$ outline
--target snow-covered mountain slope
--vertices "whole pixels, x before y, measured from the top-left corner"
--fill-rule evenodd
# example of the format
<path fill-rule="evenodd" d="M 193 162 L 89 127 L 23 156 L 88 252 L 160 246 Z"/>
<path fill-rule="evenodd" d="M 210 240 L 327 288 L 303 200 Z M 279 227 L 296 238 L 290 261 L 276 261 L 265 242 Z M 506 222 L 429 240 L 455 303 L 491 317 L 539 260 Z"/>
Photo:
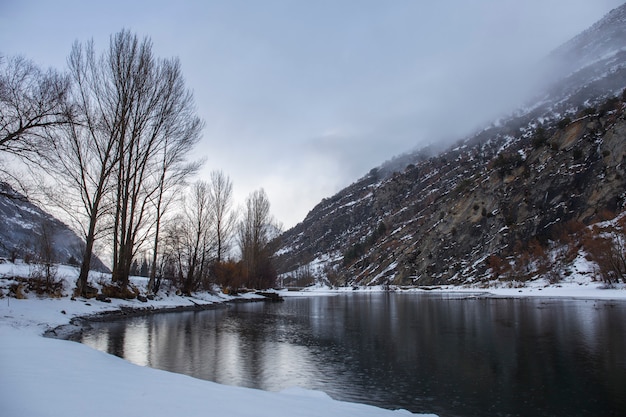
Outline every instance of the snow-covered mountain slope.
<path fill-rule="evenodd" d="M 557 65 L 561 65 L 561 72 L 566 75 L 575 73 L 590 66 L 604 66 L 603 62 L 611 59 L 621 52 L 626 51 L 626 5 L 622 5 L 609 13 L 603 18 L 592 26 L 557 49 L 551 54 L 550 59 Z"/>
<path fill-rule="evenodd" d="M 469 279 L 491 278 L 495 258 L 509 262 L 516 253 L 525 252 L 537 241 L 545 252 L 567 224 L 574 222 L 586 225 L 602 220 L 602 213 L 623 211 L 625 200 L 626 113 L 623 94 L 626 82 L 626 4 L 613 11 L 589 29 L 557 49 L 547 60 L 553 79 L 545 94 L 512 115 L 459 142 L 449 149 L 434 156 L 420 152 L 397 158 L 393 167 L 388 164 L 374 169 L 366 176 L 315 207 L 301 223 L 281 236 L 281 246 L 276 258 L 279 270 L 289 282 L 305 283 L 317 279 L 337 285 L 370 284 L 436 284 L 465 282 Z"/>
<path fill-rule="evenodd" d="M 5 183 L 0 183 L 0 257 L 12 258 L 29 259 L 36 261 L 42 257 L 50 257 L 52 262 L 63 263 L 78 263 L 82 258 L 83 241 L 66 225 L 32 203 L 24 196 L 14 190 Z M 106 271 L 106 266 L 96 257 L 92 264 L 92 269 Z"/>
<path fill-rule="evenodd" d="M 558 115 L 571 111 L 577 107 L 593 105 L 613 95 L 620 93 L 626 83 L 626 4 L 613 10 L 591 27 L 553 51 L 545 61 L 545 68 L 541 69 L 546 74 L 545 95 L 536 99 L 526 107 L 526 111 L 534 117 L 546 117 L 556 113 Z"/>

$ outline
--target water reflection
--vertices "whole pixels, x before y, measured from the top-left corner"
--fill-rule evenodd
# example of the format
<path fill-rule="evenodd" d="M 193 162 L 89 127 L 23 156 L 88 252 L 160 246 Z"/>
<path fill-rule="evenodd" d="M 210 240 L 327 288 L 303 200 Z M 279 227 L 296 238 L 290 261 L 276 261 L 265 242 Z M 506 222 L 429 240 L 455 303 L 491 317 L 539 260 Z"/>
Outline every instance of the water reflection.
<path fill-rule="evenodd" d="M 568 415 L 626 415 L 626 400 L 622 391 L 626 385 L 626 303 L 565 300 L 466 298 L 458 295 L 372 294 L 350 294 L 328 297 L 295 298 L 279 304 L 242 304 L 219 310 L 157 315 L 95 325 L 93 330 L 85 334 L 84 343 L 126 358 L 135 363 L 187 374 L 225 384 L 277 390 L 295 386 L 322 390 L 338 399 L 364 402 L 390 408 L 405 408 L 415 412 L 434 412 L 444 416 L 501 415 L 505 416 Z"/>

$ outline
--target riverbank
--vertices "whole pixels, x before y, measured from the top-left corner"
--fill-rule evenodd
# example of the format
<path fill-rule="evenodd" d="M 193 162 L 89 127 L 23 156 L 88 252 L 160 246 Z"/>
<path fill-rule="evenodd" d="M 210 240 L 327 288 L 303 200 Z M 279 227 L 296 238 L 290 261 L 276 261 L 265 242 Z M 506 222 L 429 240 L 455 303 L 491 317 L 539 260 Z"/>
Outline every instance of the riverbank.
<path fill-rule="evenodd" d="M 583 271 L 571 275 L 556 283 L 551 283 L 544 279 L 538 279 L 530 281 L 497 281 L 469 283 L 462 285 L 412 286 L 396 286 L 384 287 L 380 286 L 366 287 L 340 287 L 332 288 L 321 286 L 308 287 L 296 292 L 290 292 L 280 293 L 284 296 L 296 296 L 304 293 L 310 295 L 320 295 L 353 292 L 364 292 L 391 291 L 405 293 L 419 292 L 464 294 L 468 296 L 494 297 L 503 298 L 537 297 L 562 299 L 566 298 L 592 300 L 626 300 L 626 284 L 619 283 L 608 286 L 601 282 L 592 280 L 590 273 Z"/>
<path fill-rule="evenodd" d="M 159 312 L 220 308 L 236 300 L 251 301 L 262 297 L 252 293 L 236 296 L 202 293 L 188 298 L 165 292 L 156 299 L 143 302 L 136 300 L 112 300 L 104 302 L 93 299 L 73 299 L 68 296 L 74 270 L 64 269 L 59 272 L 65 277 L 66 296 L 59 298 L 40 298 L 31 293 L 19 300 L 8 296 L 9 276 L 26 276 L 23 265 L 0 267 L 0 280 L 5 290 L 0 301 L 0 402 L 5 416 L 53 416 L 86 414 L 97 416 L 147 414 L 158 417 L 184 414 L 193 416 L 210 414 L 236 416 L 325 416 L 329 415 L 370 416 L 413 415 L 406 410 L 390 411 L 364 405 L 335 401 L 323 393 L 294 388 L 278 393 L 226 386 L 185 376 L 138 366 L 77 343 L 40 337 L 47 332 L 62 338 L 81 329 L 81 321 Z M 444 292 L 469 297 L 534 297 L 626 300 L 626 290 L 623 285 L 607 290 L 599 283 L 570 280 L 556 285 L 534 281 L 520 288 L 514 284 L 502 284 L 491 288 L 442 286 L 436 287 L 393 289 L 399 292 Z M 375 292 L 389 290 L 385 288 L 346 288 L 332 289 L 319 287 L 300 292 L 281 291 L 282 296 L 319 296 L 349 292 Z"/>
<path fill-rule="evenodd" d="M 3 321 L 0 325 L 0 402 L 3 416 L 51 416 L 85 415 L 108 417 L 113 416 L 148 415 L 155 417 L 220 415 L 225 416 L 319 416 L 338 415 L 371 417 L 413 415 L 407 411 L 390 411 L 364 405 L 335 401 L 324 394 L 295 388 L 278 393 L 226 386 L 181 375 L 139 366 L 74 342 L 44 338 L 36 327 L 17 328 Z"/>
<path fill-rule="evenodd" d="M 182 375 L 135 365 L 116 357 L 74 342 L 42 337 L 44 333 L 54 332 L 60 337 L 80 330 L 81 320 L 97 320 L 105 317 L 222 307 L 235 300 L 256 300 L 264 297 L 250 293 L 235 297 L 222 294 L 198 294 L 193 297 L 184 297 L 165 293 L 156 299 L 145 302 L 113 299 L 108 302 L 66 296 L 59 298 L 41 298 L 29 293 L 24 300 L 7 296 L 5 291 L 0 301 L 0 412 L 6 417 L 86 415 L 108 417 L 115 415 L 148 415 L 156 417 L 221 415 L 219 416 L 299 416 L 322 417 L 337 415 L 361 417 L 407 416 L 415 415 L 405 410 L 387 410 L 361 404 L 336 401 L 323 393 L 294 388 L 279 392 L 270 392 L 222 385 Z M 4 275 L 0 274 L 1 283 L 7 288 L 10 280 L 8 276 L 19 272 L 15 266 L 7 275 L 8 266 L 4 265 Z M 61 273 L 72 274 L 68 269 Z"/>

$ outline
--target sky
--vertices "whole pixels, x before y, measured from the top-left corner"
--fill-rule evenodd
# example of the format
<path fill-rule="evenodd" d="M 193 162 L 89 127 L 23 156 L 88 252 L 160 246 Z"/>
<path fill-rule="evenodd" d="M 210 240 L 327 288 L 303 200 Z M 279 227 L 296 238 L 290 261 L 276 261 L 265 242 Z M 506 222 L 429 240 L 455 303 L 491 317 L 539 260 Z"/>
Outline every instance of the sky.
<path fill-rule="evenodd" d="M 179 57 L 187 87 L 194 93 L 198 114 L 205 122 L 204 134 L 192 157 L 207 160 L 196 178 L 208 180 L 210 171 L 221 170 L 232 179 L 236 204 L 242 204 L 249 193 L 262 187 L 268 195 L 273 215 L 287 229 L 299 223 L 314 206 L 392 157 L 430 143 L 453 142 L 522 104 L 535 80 L 528 75 L 548 53 L 595 22 L 624 0 L 393 0 L 304 0 L 92 1 L 0 0 L 0 55 L 23 55 L 44 68 L 64 69 L 73 43 L 93 40 L 98 51 L 107 49 L 110 36 L 124 29 L 152 38 L 154 55 L 164 58 Z"/>

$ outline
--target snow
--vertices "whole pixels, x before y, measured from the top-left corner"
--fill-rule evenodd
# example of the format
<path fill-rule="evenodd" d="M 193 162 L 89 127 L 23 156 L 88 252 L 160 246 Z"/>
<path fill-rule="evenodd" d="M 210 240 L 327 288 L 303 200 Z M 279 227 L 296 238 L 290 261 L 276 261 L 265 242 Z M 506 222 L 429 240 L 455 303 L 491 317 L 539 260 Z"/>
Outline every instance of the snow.
<path fill-rule="evenodd" d="M 573 281 L 556 284 L 549 284 L 543 280 L 539 280 L 523 284 L 515 282 L 505 283 L 492 283 L 488 289 L 480 285 L 470 285 L 458 286 L 450 285 L 402 289 L 391 287 L 391 290 L 406 293 L 426 293 L 430 294 L 441 293 L 452 293 L 465 294 L 469 296 L 478 296 L 504 298 L 541 297 L 555 299 L 578 299 L 626 301 L 626 284 L 617 284 L 612 288 L 605 288 L 603 284 Z M 281 296 L 286 297 L 309 296 L 323 296 L 334 295 L 347 292 L 378 292 L 389 291 L 389 287 L 383 286 L 374 286 L 360 287 L 356 290 L 352 287 L 342 287 L 333 289 L 317 285 L 298 292 L 281 292 Z"/>
<path fill-rule="evenodd" d="M 590 283 L 567 282 L 551 285 L 547 284 L 542 279 L 536 282 L 527 283 L 522 287 L 490 287 L 481 291 L 495 297 L 523 297 L 568 298 L 601 300 L 617 300 L 626 301 L 626 287 L 623 285 L 616 285 L 615 288 L 606 288 L 600 283 L 588 284 Z M 479 287 L 463 287 L 445 286 L 440 288 L 440 291 L 471 293 L 475 293 L 480 290 Z"/>
<path fill-rule="evenodd" d="M 355 205 L 367 199 L 371 199 L 373 195 L 373 193 L 371 192 L 366 195 L 356 200 L 349 201 L 349 202 L 344 204 L 334 211 L 344 208 L 350 207 Z"/>
<path fill-rule="evenodd" d="M 227 386 L 182 375 L 135 365 L 116 357 L 93 349 L 80 343 L 42 337 L 44 332 L 62 325 L 69 325 L 71 318 L 118 310 L 122 307 L 162 308 L 221 302 L 231 297 L 223 295 L 200 295 L 190 298 L 172 295 L 144 303 L 134 300 L 114 300 L 110 303 L 64 297 L 58 299 L 38 298 L 30 294 L 28 299 L 17 299 L 6 296 L 6 286 L 12 282 L 11 276 L 27 276 L 29 267 L 23 264 L 0 263 L 0 289 L 4 295 L 0 300 L 0 413 L 3 417 L 24 416 L 50 417 L 87 415 L 91 416 L 136 415 L 148 415 L 152 417 L 193 416 L 211 415 L 241 417 L 248 416 L 300 416 L 305 417 L 348 416 L 361 417 L 408 416 L 415 415 L 405 410 L 387 410 L 367 405 L 334 400 L 324 393 L 295 387 L 279 392 L 269 392 L 246 388 Z M 73 267 L 59 267 L 59 275 L 65 277 L 67 292 L 75 276 Z"/>
<path fill-rule="evenodd" d="M 221 385 L 183 375 L 138 366 L 78 343 L 41 337 L 31 328 L 18 328 L 2 325 L 0 329 L 0 365 L 2 369 L 0 396 L 3 416 L 75 416 L 84 415 L 109 417 L 115 415 L 182 416 L 306 416 L 407 416 L 412 414 L 404 410 L 391 411 L 360 404 L 335 401 L 323 393 L 294 388 L 278 393 Z"/>
<path fill-rule="evenodd" d="M 0 290 L 5 291 L 0 301 L 0 406 L 2 417 L 85 415 L 96 416 L 127 415 L 149 415 L 153 417 L 182 415 L 259 416 L 353 416 L 357 417 L 414 415 L 405 410 L 386 410 L 367 405 L 336 401 L 324 393 L 294 387 L 277 393 L 222 385 L 186 376 L 136 365 L 78 343 L 41 337 L 45 331 L 70 323 L 71 318 L 117 310 L 123 307 L 163 308 L 223 302 L 233 297 L 222 295 L 197 295 L 192 298 L 170 295 L 144 304 L 134 300 L 114 300 L 110 303 L 64 297 L 57 299 L 38 298 L 30 294 L 28 299 L 19 300 L 6 296 L 6 285 L 14 275 L 27 276 L 29 267 L 23 264 L 0 263 Z M 625 285 L 605 290 L 600 283 L 591 281 L 589 264 L 579 259 L 573 274 L 561 283 L 552 286 L 543 280 L 532 281 L 519 288 L 515 284 L 491 283 L 490 289 L 473 286 L 442 286 L 429 289 L 428 293 L 443 292 L 498 297 L 534 297 L 626 300 Z M 302 292 L 281 291 L 282 296 L 326 296 L 355 291 L 351 288 L 334 289 L 318 286 Z M 61 266 L 57 272 L 66 279 L 66 292 L 75 276 L 75 269 Z M 356 291 L 384 291 L 384 287 L 362 287 Z M 416 287 L 402 292 L 425 292 Z"/>

